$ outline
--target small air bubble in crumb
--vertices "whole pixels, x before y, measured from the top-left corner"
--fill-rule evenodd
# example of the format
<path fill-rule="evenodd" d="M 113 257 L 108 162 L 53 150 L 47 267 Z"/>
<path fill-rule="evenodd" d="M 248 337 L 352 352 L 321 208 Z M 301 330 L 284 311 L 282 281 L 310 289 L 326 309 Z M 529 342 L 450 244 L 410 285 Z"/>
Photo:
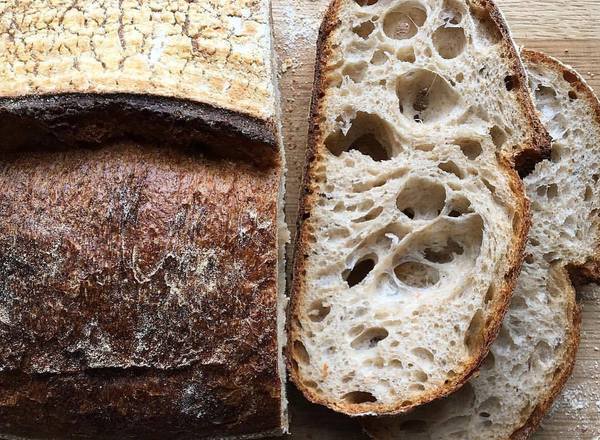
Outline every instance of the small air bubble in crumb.
<path fill-rule="evenodd" d="M 594 347 L 594 351 L 598 352 L 599 350 L 600 352 L 600 348 L 598 347 Z"/>

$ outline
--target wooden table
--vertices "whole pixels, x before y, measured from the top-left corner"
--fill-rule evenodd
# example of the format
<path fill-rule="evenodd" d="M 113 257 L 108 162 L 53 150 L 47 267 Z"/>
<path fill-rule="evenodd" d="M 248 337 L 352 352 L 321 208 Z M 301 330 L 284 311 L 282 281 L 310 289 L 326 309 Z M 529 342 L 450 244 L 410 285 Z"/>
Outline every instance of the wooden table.
<path fill-rule="evenodd" d="M 282 64 L 281 86 L 283 103 L 284 127 L 288 167 L 286 216 L 292 230 L 295 228 L 299 183 L 303 167 L 307 129 L 307 115 L 313 76 L 314 47 L 317 30 L 328 0 L 274 0 L 273 9 L 277 47 Z M 542 50 L 572 65 L 585 77 L 592 87 L 600 93 L 600 0 L 498 0 L 518 43 L 532 49 Z M 600 438 L 600 289 L 581 293 L 583 308 L 583 329 L 581 345 L 574 375 L 535 437 L 536 440 L 595 440 Z M 293 439 L 365 439 L 357 422 L 318 406 L 310 404 L 291 386 L 290 399 Z"/>

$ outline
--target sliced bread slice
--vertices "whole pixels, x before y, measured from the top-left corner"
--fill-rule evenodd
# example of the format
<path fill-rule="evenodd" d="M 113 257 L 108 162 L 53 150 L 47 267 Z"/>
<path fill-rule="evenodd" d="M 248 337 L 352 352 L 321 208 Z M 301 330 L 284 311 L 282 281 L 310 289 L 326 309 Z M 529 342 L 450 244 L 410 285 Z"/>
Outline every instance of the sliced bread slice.
<path fill-rule="evenodd" d="M 309 400 L 351 415 L 399 413 L 452 392 L 465 382 L 483 359 L 498 330 L 518 274 L 529 223 L 528 205 L 516 169 L 525 172 L 549 150 L 549 139 L 534 110 L 521 63 L 501 13 L 491 1 L 433 0 L 335 0 L 330 6 L 320 31 L 307 161 L 296 250 L 288 349 L 291 377 Z"/>
<path fill-rule="evenodd" d="M 598 272 L 589 269 L 598 266 L 600 197 L 597 182 L 600 171 L 600 103 L 579 75 L 559 62 L 539 53 L 526 50 L 523 54 L 530 74 L 530 81 L 542 118 L 553 138 L 552 159 L 539 164 L 525 180 L 527 192 L 532 202 L 533 222 L 524 265 L 510 308 L 498 337 L 481 369 L 480 374 L 449 398 L 427 405 L 408 415 L 386 418 L 369 418 L 363 423 L 369 434 L 378 439 L 456 439 L 483 440 L 528 438 L 538 425 L 572 371 L 579 339 L 579 314 L 575 299 L 575 292 L 567 271 L 579 278 L 598 278 Z"/>

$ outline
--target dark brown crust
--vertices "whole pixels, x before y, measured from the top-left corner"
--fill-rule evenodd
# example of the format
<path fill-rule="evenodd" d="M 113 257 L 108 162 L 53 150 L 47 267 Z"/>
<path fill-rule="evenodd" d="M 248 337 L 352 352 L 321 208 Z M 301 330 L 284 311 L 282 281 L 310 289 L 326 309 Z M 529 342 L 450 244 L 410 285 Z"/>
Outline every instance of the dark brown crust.
<path fill-rule="evenodd" d="M 70 148 L 53 151 L 4 151 L 0 166 L 0 297 L 4 312 L 0 327 L 0 434 L 28 438 L 145 439 L 222 437 L 281 432 L 280 398 L 281 384 L 278 372 L 277 315 L 278 195 L 281 167 L 266 168 L 227 159 L 212 160 L 193 148 L 128 141 L 104 142 L 92 149 Z"/>
<path fill-rule="evenodd" d="M 217 155 L 235 158 L 243 158 L 262 163 L 272 163 L 278 161 L 277 129 L 272 121 L 265 121 L 243 114 L 201 103 L 180 99 L 150 95 L 117 93 L 74 93 L 54 95 L 34 95 L 15 98 L 0 98 L 0 144 L 4 147 L 16 150 L 25 149 L 42 144 L 46 147 L 50 144 L 95 146 L 110 140 L 125 138 L 184 146 L 196 146 Z"/>
<path fill-rule="evenodd" d="M 389 415 L 405 413 L 416 407 L 447 396 L 465 384 L 483 361 L 501 326 L 503 317 L 507 310 L 523 261 L 523 254 L 530 225 L 529 203 L 525 195 L 523 185 L 514 166 L 522 176 L 533 168 L 534 163 L 548 156 L 550 152 L 550 138 L 537 116 L 527 85 L 526 75 L 504 19 L 494 3 L 487 0 L 475 0 L 470 3 L 480 8 L 480 13 L 488 14 L 502 35 L 507 58 L 513 60 L 513 68 L 519 80 L 515 91 L 532 132 L 531 137 L 513 157 L 507 157 L 502 164 L 510 180 L 521 219 L 514 233 L 509 268 L 498 291 L 494 309 L 490 314 L 491 318 L 486 324 L 481 351 L 465 362 L 460 373 L 451 381 L 432 393 L 424 395 L 409 405 L 395 404 L 390 405 L 374 404 L 349 404 L 327 400 L 301 383 L 291 346 L 296 337 L 298 322 L 295 318 L 300 296 L 305 289 L 306 263 L 311 235 L 310 213 L 318 197 L 315 190 L 319 178 L 316 169 L 321 161 L 317 147 L 323 135 L 319 128 L 321 99 L 324 95 L 327 85 L 323 69 L 333 49 L 328 35 L 338 26 L 337 14 L 342 0 L 333 0 L 324 17 L 317 42 L 317 50 L 307 150 L 307 156 L 298 216 L 298 222 L 290 306 L 288 310 L 288 336 L 287 361 L 291 379 L 308 400 L 352 416 L 370 414 Z"/>
<path fill-rule="evenodd" d="M 569 313 L 572 317 L 572 325 L 570 329 L 563 361 L 554 373 L 553 382 L 528 419 L 511 435 L 510 440 L 526 440 L 534 433 L 547 413 L 573 371 L 580 339 L 581 319 L 581 309 L 576 303 L 575 292 L 570 285 L 569 288 L 572 292 L 569 296 Z M 594 92 L 574 69 L 568 67 L 556 59 L 541 52 L 526 49 L 521 52 L 526 64 L 542 65 L 560 74 L 567 72 L 571 75 L 572 85 L 579 92 L 580 96 L 587 100 L 596 115 L 596 120 L 600 125 L 600 102 Z M 600 234 L 597 239 L 597 253 L 582 264 L 567 264 L 566 269 L 569 275 L 565 283 L 582 284 L 588 282 L 600 282 Z"/>

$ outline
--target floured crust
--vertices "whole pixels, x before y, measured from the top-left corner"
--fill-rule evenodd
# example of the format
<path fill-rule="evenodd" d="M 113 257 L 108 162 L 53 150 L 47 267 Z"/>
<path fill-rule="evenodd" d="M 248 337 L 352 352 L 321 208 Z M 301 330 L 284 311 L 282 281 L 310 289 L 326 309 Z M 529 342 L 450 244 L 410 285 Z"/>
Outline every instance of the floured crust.
<path fill-rule="evenodd" d="M 270 4 L 261 0 L 226 1 L 220 3 L 176 1 L 166 3 L 157 1 L 139 2 L 134 0 L 78 3 L 51 3 L 41 0 L 4 2 L 0 9 L 0 40 L 2 44 L 0 63 L 0 96 L 11 97 L 68 93 L 139 93 L 181 98 L 243 113 L 262 120 L 273 119 L 276 113 L 271 64 Z"/>
<path fill-rule="evenodd" d="M 115 1 L 63 4 L 34 0 L 6 2 L 0 8 L 0 141 L 2 148 L 0 238 L 0 279 L 0 434 L 12 438 L 55 438 L 70 436 L 93 439 L 130 438 L 251 438 L 283 434 L 288 428 L 281 352 L 284 298 L 283 258 L 287 232 L 283 217 L 284 165 L 268 0 L 209 2 Z"/>
<path fill-rule="evenodd" d="M 307 151 L 307 160 L 299 209 L 294 271 L 288 322 L 289 330 L 287 356 L 291 379 L 310 401 L 327 406 L 335 410 L 351 415 L 382 414 L 396 414 L 403 413 L 431 401 L 448 395 L 466 383 L 484 359 L 501 325 L 523 261 L 523 254 L 530 225 L 529 203 L 524 193 L 523 185 L 518 174 L 526 175 L 538 161 L 548 156 L 550 151 L 550 138 L 537 117 L 527 85 L 526 75 L 505 21 L 496 5 L 490 1 L 471 1 L 471 5 L 488 13 L 502 35 L 502 46 L 507 58 L 511 60 L 514 74 L 517 78 L 517 100 L 526 118 L 530 138 L 517 149 L 506 153 L 501 165 L 511 181 L 511 188 L 514 192 L 520 218 L 511 241 L 510 268 L 505 274 L 500 284 L 491 316 L 485 327 L 482 349 L 464 363 L 459 374 L 432 393 L 424 394 L 409 404 L 401 402 L 392 405 L 378 404 L 350 404 L 326 399 L 303 384 L 296 369 L 291 343 L 300 332 L 297 314 L 299 299 L 306 290 L 306 267 L 314 232 L 310 222 L 311 213 L 319 197 L 318 191 L 324 160 L 324 153 L 318 150 L 318 146 L 323 144 L 325 136 L 320 127 L 322 120 L 322 99 L 329 86 L 324 69 L 333 53 L 332 42 L 328 38 L 339 24 L 338 14 L 343 2 L 336 0 L 330 4 L 322 23 L 317 43 L 316 63 Z"/>
<path fill-rule="evenodd" d="M 0 221 L 2 324 L 0 331 L 0 432 L 24 437 L 141 438 L 198 438 L 255 434 L 281 430 L 281 381 L 278 373 L 277 308 L 278 224 L 277 220 L 280 168 L 261 169 L 253 165 L 224 160 L 215 161 L 189 149 L 124 141 L 90 149 L 4 154 L 0 176 L 2 214 Z"/>

